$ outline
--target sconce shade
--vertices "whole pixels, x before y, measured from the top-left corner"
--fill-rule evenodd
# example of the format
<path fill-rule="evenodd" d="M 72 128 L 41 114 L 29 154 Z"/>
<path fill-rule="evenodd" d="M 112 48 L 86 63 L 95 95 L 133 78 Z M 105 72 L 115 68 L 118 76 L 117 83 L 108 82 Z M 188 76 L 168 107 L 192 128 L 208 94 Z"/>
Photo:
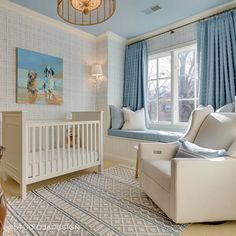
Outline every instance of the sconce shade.
<path fill-rule="evenodd" d="M 103 75 L 102 66 L 97 64 L 95 65 L 93 65 L 91 69 L 91 76 L 102 76 Z"/>

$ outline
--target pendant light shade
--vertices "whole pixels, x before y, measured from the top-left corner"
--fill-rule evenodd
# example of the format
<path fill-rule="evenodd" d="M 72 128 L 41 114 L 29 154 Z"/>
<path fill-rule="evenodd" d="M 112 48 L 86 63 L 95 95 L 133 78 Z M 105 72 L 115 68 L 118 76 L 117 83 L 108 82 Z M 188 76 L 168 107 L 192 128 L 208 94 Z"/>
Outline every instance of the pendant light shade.
<path fill-rule="evenodd" d="M 57 0 L 57 11 L 59 16 L 65 21 L 72 24 L 85 26 L 98 24 L 103 22 L 111 18 L 115 11 L 116 7 L 116 0 Z"/>

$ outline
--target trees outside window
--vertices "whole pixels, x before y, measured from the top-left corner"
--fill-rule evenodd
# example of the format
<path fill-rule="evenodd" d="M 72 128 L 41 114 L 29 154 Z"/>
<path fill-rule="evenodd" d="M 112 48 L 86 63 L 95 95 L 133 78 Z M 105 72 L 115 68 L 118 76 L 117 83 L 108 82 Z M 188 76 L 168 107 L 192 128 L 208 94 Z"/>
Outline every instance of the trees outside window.
<path fill-rule="evenodd" d="M 197 108 L 198 102 L 198 81 L 196 73 L 197 66 L 196 65 L 196 45 L 191 45 L 193 46 L 181 48 L 163 53 L 157 54 L 150 57 L 149 62 L 149 71 L 147 91 L 147 110 L 149 119 L 149 123 L 154 124 L 166 123 L 167 124 L 179 124 L 188 122 L 189 117 L 193 109 Z"/>

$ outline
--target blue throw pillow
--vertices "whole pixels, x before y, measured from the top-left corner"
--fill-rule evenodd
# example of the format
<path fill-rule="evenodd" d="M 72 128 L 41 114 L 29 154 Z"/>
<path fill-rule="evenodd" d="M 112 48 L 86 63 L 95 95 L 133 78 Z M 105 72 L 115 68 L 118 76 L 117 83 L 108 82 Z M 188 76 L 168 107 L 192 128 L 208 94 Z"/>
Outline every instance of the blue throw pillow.
<path fill-rule="evenodd" d="M 111 129 L 121 129 L 123 127 L 124 121 L 124 114 L 122 108 L 118 107 L 119 106 L 110 105 L 111 122 Z"/>
<path fill-rule="evenodd" d="M 226 150 L 222 149 L 218 150 L 201 147 L 188 141 L 185 139 L 179 139 L 179 141 L 181 145 L 177 154 L 176 157 L 187 157 L 206 158 L 215 158 L 228 156 Z"/>

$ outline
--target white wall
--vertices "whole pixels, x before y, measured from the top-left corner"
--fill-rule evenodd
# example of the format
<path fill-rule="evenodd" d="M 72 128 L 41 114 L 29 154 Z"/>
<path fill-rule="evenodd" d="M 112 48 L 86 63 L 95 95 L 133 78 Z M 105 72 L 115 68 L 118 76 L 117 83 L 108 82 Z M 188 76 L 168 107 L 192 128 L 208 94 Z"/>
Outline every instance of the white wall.
<path fill-rule="evenodd" d="M 103 66 L 104 79 L 100 82 L 98 82 L 97 91 L 97 99 L 96 106 L 98 110 L 104 110 L 104 154 L 105 158 L 116 159 L 118 158 L 112 154 L 115 148 L 119 147 L 117 141 L 114 146 L 112 137 L 107 136 L 107 130 L 110 124 L 109 105 L 122 105 L 123 97 L 124 68 L 125 52 L 126 40 L 114 34 L 109 32 L 99 36 L 97 40 L 97 62 Z"/>
<path fill-rule="evenodd" d="M 96 98 L 96 88 L 89 78 L 89 73 L 90 65 L 96 63 L 96 37 L 80 31 L 76 31 L 70 27 L 52 20 L 46 17 L 30 11 L 21 7 L 15 6 L 15 4 L 2 2 L 0 4 L 0 111 L 13 110 L 27 110 L 30 118 L 45 119 L 58 119 L 65 118 L 67 112 L 73 110 L 77 111 L 90 110 L 95 110 Z M 16 47 L 23 48 L 42 53 L 58 57 L 63 58 L 64 70 L 64 83 L 63 87 L 64 103 L 62 106 L 34 105 L 24 105 L 16 104 Z M 0 138 L 1 136 L 1 125 L 0 127 Z"/>
<path fill-rule="evenodd" d="M 122 105 L 123 103 L 123 92 L 124 76 L 124 72 L 125 54 L 126 40 L 114 34 L 110 33 L 109 35 L 108 46 L 108 54 L 109 58 L 108 63 L 108 73 L 109 77 L 108 82 L 108 105 Z"/>
<path fill-rule="evenodd" d="M 107 95 L 108 85 L 108 39 L 107 34 L 103 34 L 99 36 L 98 35 L 97 42 L 97 49 L 96 47 L 97 53 L 97 63 L 101 65 L 102 65 L 103 73 L 103 75 L 102 80 L 98 81 L 97 80 L 96 103 L 96 109 L 99 110 L 106 110 L 107 108 L 108 99 Z"/>
<path fill-rule="evenodd" d="M 110 105 L 122 105 L 123 95 L 124 70 L 125 48 L 126 44 L 126 40 L 122 38 L 115 34 L 109 32 L 101 35 L 97 39 L 97 63 L 102 65 L 104 75 L 103 80 L 98 82 L 97 87 L 97 99 L 96 104 L 97 110 L 105 110 L 105 124 L 104 126 L 106 130 L 109 124 L 108 109 Z"/>

